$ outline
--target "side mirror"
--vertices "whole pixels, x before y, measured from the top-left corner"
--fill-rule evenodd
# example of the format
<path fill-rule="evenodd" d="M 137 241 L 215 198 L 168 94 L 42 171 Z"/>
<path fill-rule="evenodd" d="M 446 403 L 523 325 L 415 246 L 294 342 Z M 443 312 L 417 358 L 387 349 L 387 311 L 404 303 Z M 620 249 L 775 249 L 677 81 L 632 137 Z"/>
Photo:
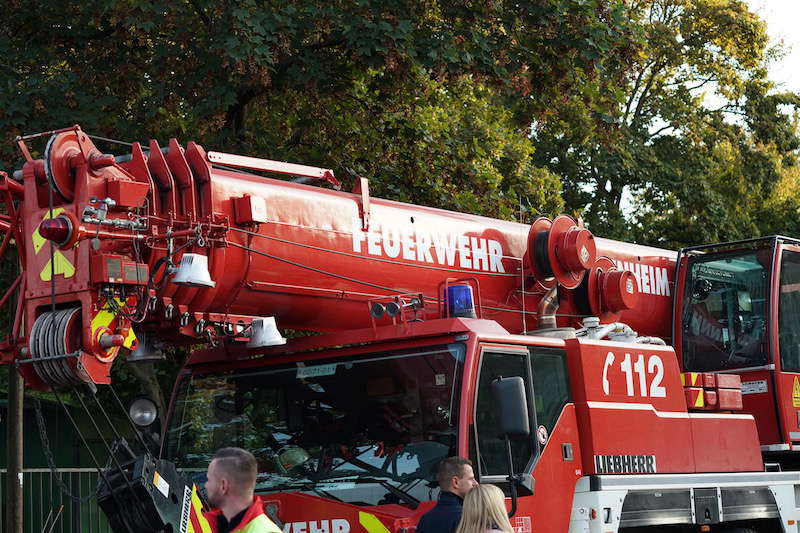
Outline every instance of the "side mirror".
<path fill-rule="evenodd" d="M 520 476 L 514 473 L 511 445 L 511 437 L 530 435 L 529 415 L 524 380 L 519 376 L 506 378 L 500 377 L 491 382 L 492 393 L 501 431 L 501 437 L 505 437 L 507 454 L 508 475 L 507 480 L 510 484 L 511 492 L 511 508 L 507 516 L 512 517 L 517 511 L 517 487 L 521 481 Z"/>
<path fill-rule="evenodd" d="M 501 430 L 503 436 L 530 436 L 530 426 L 524 380 L 519 376 L 506 378 L 500 377 L 491 383 L 493 400 L 494 400 Z"/>

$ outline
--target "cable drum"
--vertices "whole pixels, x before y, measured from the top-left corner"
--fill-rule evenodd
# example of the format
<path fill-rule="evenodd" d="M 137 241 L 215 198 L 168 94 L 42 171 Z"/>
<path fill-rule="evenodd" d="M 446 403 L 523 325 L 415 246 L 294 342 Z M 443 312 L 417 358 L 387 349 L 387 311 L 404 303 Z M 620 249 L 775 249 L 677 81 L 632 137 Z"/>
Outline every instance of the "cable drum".
<path fill-rule="evenodd" d="M 50 353 L 58 355 L 67 353 L 64 342 L 59 342 L 59 336 L 62 335 L 63 327 L 71 311 L 70 309 L 62 311 L 58 311 L 53 315 L 51 320 L 52 326 L 51 330 L 52 334 L 48 336 L 49 345 L 48 345 Z M 67 369 L 60 363 L 66 363 L 66 359 L 61 360 L 53 360 L 51 363 L 56 373 L 60 373 L 63 380 L 69 382 L 69 374 L 64 372 Z"/>
<path fill-rule="evenodd" d="M 66 356 L 77 350 L 80 345 L 80 337 L 81 333 L 80 324 L 80 307 L 42 313 L 35 321 L 30 333 L 29 346 L 32 359 L 43 358 L 63 357 L 33 362 L 34 370 L 41 379 L 55 388 L 65 388 L 85 381 L 79 377 L 79 371 L 76 359 Z"/>
<path fill-rule="evenodd" d="M 60 355 L 68 353 L 66 349 L 65 334 L 65 326 L 69 317 L 74 310 L 69 309 L 53 314 L 51 318 L 51 324 L 50 335 L 48 335 L 48 346 L 50 354 L 55 355 Z M 60 375 L 63 383 L 71 383 L 71 373 L 67 358 L 50 361 L 55 372 Z"/>

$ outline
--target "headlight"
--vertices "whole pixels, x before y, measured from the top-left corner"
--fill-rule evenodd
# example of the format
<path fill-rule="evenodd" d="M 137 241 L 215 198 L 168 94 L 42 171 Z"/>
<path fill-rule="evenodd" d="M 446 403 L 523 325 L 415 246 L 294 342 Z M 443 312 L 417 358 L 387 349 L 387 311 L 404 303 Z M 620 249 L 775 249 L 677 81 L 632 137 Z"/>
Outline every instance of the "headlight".
<path fill-rule="evenodd" d="M 131 405 L 129 409 L 129 414 L 132 421 L 139 427 L 146 427 L 153 423 L 157 417 L 157 408 L 154 402 L 148 398 L 137 398 Z"/>

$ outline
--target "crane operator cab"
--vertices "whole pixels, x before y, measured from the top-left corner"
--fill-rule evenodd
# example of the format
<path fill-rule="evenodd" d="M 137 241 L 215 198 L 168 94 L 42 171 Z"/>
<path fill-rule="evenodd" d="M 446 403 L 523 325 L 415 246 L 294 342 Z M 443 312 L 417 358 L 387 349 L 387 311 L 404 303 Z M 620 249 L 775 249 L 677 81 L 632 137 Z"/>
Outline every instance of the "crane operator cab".
<path fill-rule="evenodd" d="M 763 451 L 784 459 L 785 452 L 800 448 L 800 241 L 782 237 L 769 237 L 760 239 L 683 249 L 679 254 L 673 338 L 685 372 L 715 372 L 736 373 L 741 376 L 744 410 L 755 415 Z"/>

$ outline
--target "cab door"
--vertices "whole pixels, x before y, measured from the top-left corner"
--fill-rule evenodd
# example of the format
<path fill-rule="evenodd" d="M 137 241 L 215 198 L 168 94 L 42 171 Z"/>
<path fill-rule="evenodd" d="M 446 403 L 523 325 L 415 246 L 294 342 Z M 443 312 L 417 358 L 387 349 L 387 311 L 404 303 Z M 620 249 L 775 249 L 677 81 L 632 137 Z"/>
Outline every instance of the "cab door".
<path fill-rule="evenodd" d="M 534 398 L 528 348 L 521 346 L 483 345 L 480 350 L 480 357 L 477 381 L 477 393 L 474 409 L 475 433 L 474 444 L 476 474 L 481 482 L 504 483 L 508 472 L 507 448 L 505 440 L 501 438 L 499 422 L 491 390 L 491 382 L 500 377 L 521 377 L 525 383 L 530 427 L 536 428 Z M 538 455 L 539 447 L 533 435 L 525 437 L 519 436 L 511 439 L 512 456 L 515 473 L 531 473 L 534 458 Z"/>
<path fill-rule="evenodd" d="M 773 448 L 777 446 L 786 448 L 782 427 L 784 423 L 776 402 L 781 397 L 780 380 L 776 379 L 776 329 L 777 302 L 781 247 L 774 238 L 732 245 L 730 250 L 691 252 L 681 258 L 675 300 L 673 342 L 684 372 L 704 372 L 738 374 L 743 384 L 743 411 L 755 416 L 761 445 Z"/>
<path fill-rule="evenodd" d="M 771 333 L 771 340 L 773 344 L 773 352 L 779 355 L 775 360 L 775 396 L 773 406 L 777 409 L 782 431 L 782 441 L 794 447 L 800 445 L 800 247 L 785 244 L 780 246 L 780 261 L 776 266 L 778 282 L 773 290 L 772 307 L 773 317 L 772 324 L 776 324 Z M 743 392 L 745 398 L 755 394 L 753 385 L 743 380 Z"/>
<path fill-rule="evenodd" d="M 483 344 L 479 349 L 479 361 L 474 400 L 473 433 L 470 439 L 470 452 L 479 482 L 499 485 L 509 496 L 507 447 L 504 438 L 500 436 L 498 418 L 491 392 L 491 382 L 498 377 L 521 377 L 525 383 L 531 435 L 511 438 L 511 444 L 514 472 L 523 474 L 523 486 L 519 489 L 518 512 L 511 520 L 515 530 L 529 532 L 566 531 L 569 524 L 575 482 L 582 474 L 581 459 L 575 411 L 572 403 L 563 341 L 531 337 L 532 342 L 540 341 L 549 346 L 532 346 Z"/>

